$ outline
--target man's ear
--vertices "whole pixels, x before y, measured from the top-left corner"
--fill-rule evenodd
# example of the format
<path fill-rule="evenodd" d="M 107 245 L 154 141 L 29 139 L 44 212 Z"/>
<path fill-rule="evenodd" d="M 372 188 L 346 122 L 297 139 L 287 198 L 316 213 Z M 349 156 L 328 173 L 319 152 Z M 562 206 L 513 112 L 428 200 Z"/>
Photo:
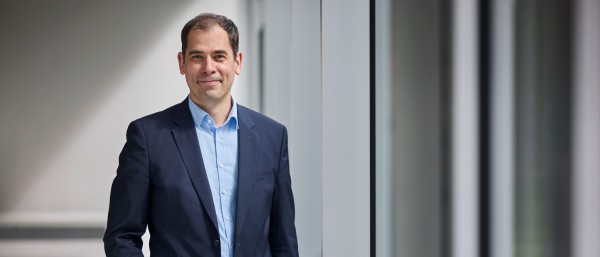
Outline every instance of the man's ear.
<path fill-rule="evenodd" d="M 235 59 L 235 66 L 236 64 L 235 71 L 236 75 L 240 75 L 241 74 L 242 62 L 242 53 L 240 52 L 238 52 Z"/>
<path fill-rule="evenodd" d="M 177 56 L 179 66 L 180 74 L 183 75 L 185 74 L 184 63 L 185 65 L 185 60 L 184 56 L 182 52 L 179 52 Z"/>

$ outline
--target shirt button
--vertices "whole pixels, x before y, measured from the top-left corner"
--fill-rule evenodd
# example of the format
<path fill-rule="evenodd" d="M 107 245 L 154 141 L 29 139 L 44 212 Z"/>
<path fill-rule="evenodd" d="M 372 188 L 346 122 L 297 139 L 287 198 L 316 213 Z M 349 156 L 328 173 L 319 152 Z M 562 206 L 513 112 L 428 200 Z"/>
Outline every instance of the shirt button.
<path fill-rule="evenodd" d="M 220 244 L 219 240 L 215 240 L 214 243 L 215 246 L 219 246 L 219 242 Z"/>
<path fill-rule="evenodd" d="M 220 168 L 224 168 L 224 165 L 222 164 L 219 165 Z"/>
<path fill-rule="evenodd" d="M 230 217 L 228 217 L 224 218 L 228 221 L 230 220 Z"/>
<path fill-rule="evenodd" d="M 223 196 L 224 195 L 226 194 L 226 190 L 224 190 L 221 192 Z"/>

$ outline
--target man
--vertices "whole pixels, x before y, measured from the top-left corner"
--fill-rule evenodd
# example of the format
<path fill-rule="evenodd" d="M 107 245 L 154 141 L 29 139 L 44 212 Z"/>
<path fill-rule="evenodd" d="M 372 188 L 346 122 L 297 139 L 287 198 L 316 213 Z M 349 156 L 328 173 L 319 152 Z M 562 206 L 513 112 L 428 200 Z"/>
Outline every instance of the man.
<path fill-rule="evenodd" d="M 167 109 L 132 122 L 127 131 L 127 141 L 119 157 L 119 166 L 112 187 L 107 227 L 104 237 L 105 252 L 108 257 L 141 256 L 142 236 L 147 226 L 151 234 L 150 251 L 153 256 L 176 257 L 231 257 L 298 256 L 297 243 L 294 221 L 294 206 L 289 169 L 286 127 L 262 115 L 237 104 L 231 96 L 231 89 L 235 76 L 241 73 L 242 55 L 238 48 L 238 33 L 235 24 L 224 16 L 212 14 L 201 14 L 187 23 L 181 32 L 182 50 L 178 55 L 180 73 L 184 75 L 190 91 L 188 98 L 181 103 Z"/>

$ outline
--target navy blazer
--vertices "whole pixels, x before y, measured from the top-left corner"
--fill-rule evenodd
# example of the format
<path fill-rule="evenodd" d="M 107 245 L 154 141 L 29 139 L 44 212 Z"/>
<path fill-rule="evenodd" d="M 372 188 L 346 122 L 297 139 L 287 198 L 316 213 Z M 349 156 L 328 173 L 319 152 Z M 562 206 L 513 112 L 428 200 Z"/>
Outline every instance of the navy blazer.
<path fill-rule="evenodd" d="M 141 256 L 142 236 L 148 226 L 151 237 L 149 244 L 152 257 L 220 257 L 220 243 L 215 209 L 196 134 L 193 119 L 186 99 L 182 103 L 132 122 L 127 129 L 127 141 L 119 157 L 119 164 L 111 191 L 107 227 L 103 239 L 107 257 Z M 267 117 L 238 104 L 238 162 L 238 186 L 233 253 L 235 257 L 298 256 L 296 232 L 294 222 L 294 206 L 289 169 L 286 127 Z"/>

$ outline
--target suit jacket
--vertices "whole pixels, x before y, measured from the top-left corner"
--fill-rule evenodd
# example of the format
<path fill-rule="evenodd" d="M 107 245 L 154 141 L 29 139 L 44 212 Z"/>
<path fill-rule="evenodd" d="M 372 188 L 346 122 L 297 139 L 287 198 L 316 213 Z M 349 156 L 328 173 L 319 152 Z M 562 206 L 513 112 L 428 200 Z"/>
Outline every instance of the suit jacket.
<path fill-rule="evenodd" d="M 150 245 L 151 255 L 161 257 L 220 257 L 220 243 L 215 209 L 196 134 L 193 119 L 186 99 L 182 103 L 132 122 L 127 129 L 127 141 L 119 157 L 119 164 L 111 191 L 107 228 L 103 239 L 106 255 L 110 257 L 141 256 L 142 236 L 148 226 L 151 236 Z M 238 189 L 233 247 L 234 257 L 298 256 L 296 232 L 294 222 L 294 206 L 289 169 L 286 127 L 266 117 L 238 104 Z"/>

